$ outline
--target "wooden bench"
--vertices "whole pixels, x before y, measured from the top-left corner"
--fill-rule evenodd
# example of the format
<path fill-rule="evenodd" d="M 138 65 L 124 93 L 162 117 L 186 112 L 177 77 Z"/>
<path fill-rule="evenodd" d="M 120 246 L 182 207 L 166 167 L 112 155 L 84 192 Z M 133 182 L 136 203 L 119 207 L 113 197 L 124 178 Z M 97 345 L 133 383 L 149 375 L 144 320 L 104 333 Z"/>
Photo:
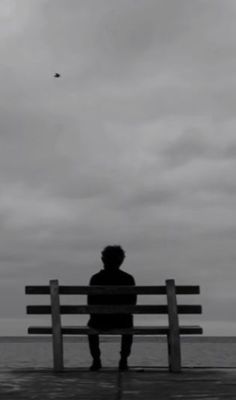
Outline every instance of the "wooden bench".
<path fill-rule="evenodd" d="M 180 335 L 184 335 L 203 334 L 203 329 L 199 326 L 194 325 L 182 326 L 179 325 L 179 314 L 199 314 L 203 311 L 201 305 L 178 305 L 176 295 L 192 295 L 199 294 L 200 290 L 199 286 L 175 286 L 175 280 L 166 280 L 166 286 L 59 286 L 58 280 L 51 280 L 48 286 L 26 286 L 25 291 L 26 295 L 50 295 L 50 305 L 33 305 L 27 306 L 27 314 L 51 314 L 52 326 L 28 327 L 28 333 L 31 334 L 47 335 L 52 333 L 54 371 L 63 371 L 63 335 L 86 335 L 90 334 L 115 335 L 127 334 L 142 335 L 166 335 L 168 340 L 168 352 L 169 368 L 170 372 L 181 372 L 181 360 Z M 135 326 L 131 328 L 102 331 L 92 329 L 86 326 L 61 326 L 61 314 L 99 314 L 120 313 L 143 314 L 168 314 L 168 326 L 162 326 L 155 325 L 151 326 Z M 161 295 L 166 295 L 167 301 L 166 305 L 97 305 L 60 305 L 60 295 L 102 295 L 100 294 L 112 295 L 116 294 Z"/>

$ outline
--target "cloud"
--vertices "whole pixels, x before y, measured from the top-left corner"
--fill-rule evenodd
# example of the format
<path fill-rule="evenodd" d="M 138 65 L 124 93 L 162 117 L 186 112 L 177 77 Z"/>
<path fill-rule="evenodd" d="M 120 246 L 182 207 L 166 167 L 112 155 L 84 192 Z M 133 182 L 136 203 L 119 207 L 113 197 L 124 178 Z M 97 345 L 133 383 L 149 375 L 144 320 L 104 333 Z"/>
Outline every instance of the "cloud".
<path fill-rule="evenodd" d="M 2 187 L 2 194 L 0 197 L 0 212 L 5 218 L 5 222 L 7 226 L 14 227 L 14 229 L 24 229 L 24 227 L 45 224 L 45 222 L 48 224 L 57 222 L 55 223 L 73 220 L 73 211 L 69 209 L 59 201 L 55 199 L 51 199 L 39 190 L 33 191 L 22 185 L 17 185 L 14 187 Z"/>
<path fill-rule="evenodd" d="M 0 13 L 1 27 L 0 29 L 1 37 L 10 38 L 15 35 L 22 32 L 27 24 L 31 16 L 36 4 L 34 5 L 28 0 L 23 0 L 20 5 L 16 0 L 2 0 L 0 6 Z"/>
<path fill-rule="evenodd" d="M 26 279 L 42 283 L 55 276 L 69 283 L 78 279 L 84 284 L 96 269 L 101 267 L 100 251 L 108 242 L 122 244 L 128 253 L 125 268 L 135 274 L 139 283 L 162 282 L 170 275 L 186 283 L 193 281 L 204 285 L 209 294 L 207 316 L 214 315 L 215 286 L 222 281 L 220 273 L 223 263 L 225 278 L 223 290 L 231 293 L 235 260 L 235 129 L 235 6 L 233 0 L 223 4 L 220 0 L 212 2 L 181 0 L 177 2 L 166 0 L 132 0 L 70 1 L 70 6 L 63 0 L 57 2 L 24 0 L 19 10 L 17 1 L 2 2 L 0 10 L 2 41 L 0 45 L 2 53 L 0 114 L 1 122 L 0 147 L 0 254 L 2 286 L 23 287 Z M 24 303 L 23 293 L 17 292 L 14 300 L 19 306 Z M 58 71 L 62 77 L 55 81 L 53 74 Z"/>
<path fill-rule="evenodd" d="M 184 132 L 184 134 L 168 147 L 164 153 L 164 155 L 170 164 L 176 166 L 182 165 L 187 163 L 195 159 L 201 158 L 209 154 L 209 147 L 203 135 L 197 131 L 193 129 L 192 131 Z"/>

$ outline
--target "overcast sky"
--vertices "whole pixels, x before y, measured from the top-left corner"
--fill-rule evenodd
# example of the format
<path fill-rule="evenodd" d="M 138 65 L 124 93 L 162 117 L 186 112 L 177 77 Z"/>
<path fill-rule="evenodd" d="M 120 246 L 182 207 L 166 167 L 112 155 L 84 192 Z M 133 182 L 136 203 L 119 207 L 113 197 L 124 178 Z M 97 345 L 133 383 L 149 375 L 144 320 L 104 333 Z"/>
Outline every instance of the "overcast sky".
<path fill-rule="evenodd" d="M 31 320 L 25 313 L 25 304 L 33 301 L 23 293 L 25 284 L 47 284 L 50 278 L 58 278 L 64 284 L 87 284 L 91 275 L 101 269 L 100 252 L 106 244 L 121 244 L 126 252 L 124 270 L 134 275 L 137 284 L 163 284 L 166 278 L 174 278 L 178 284 L 200 284 L 202 293 L 199 299 L 184 300 L 203 303 L 204 316 L 194 316 L 194 322 L 202 324 L 207 335 L 236 335 L 235 281 L 236 253 L 236 116 L 236 1 L 230 0 L 0 0 L 0 78 L 1 82 L 0 111 L 0 326 L 0 335 L 25 335 Z M 62 75 L 59 79 L 52 77 L 56 71 Z"/>

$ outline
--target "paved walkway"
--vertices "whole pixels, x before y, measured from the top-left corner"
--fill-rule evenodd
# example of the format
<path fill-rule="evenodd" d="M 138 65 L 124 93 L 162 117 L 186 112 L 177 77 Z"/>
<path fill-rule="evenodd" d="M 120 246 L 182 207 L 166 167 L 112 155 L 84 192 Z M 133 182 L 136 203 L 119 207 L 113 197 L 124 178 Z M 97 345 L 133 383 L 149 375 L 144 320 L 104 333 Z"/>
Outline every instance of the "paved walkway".
<path fill-rule="evenodd" d="M 158 369 L 138 369 L 120 373 L 113 369 L 107 369 L 97 372 L 90 372 L 84 369 L 75 370 L 69 369 L 62 373 L 56 374 L 49 370 L 24 370 L 19 370 L 0 371 L 0 400 L 61 400 L 101 400 L 129 400 L 133 399 L 138 400 L 167 400 L 171 399 L 192 400 L 225 400 L 229 399 L 236 400 L 236 369 L 184 369 L 182 373 L 178 374 L 170 374 L 166 370 Z"/>

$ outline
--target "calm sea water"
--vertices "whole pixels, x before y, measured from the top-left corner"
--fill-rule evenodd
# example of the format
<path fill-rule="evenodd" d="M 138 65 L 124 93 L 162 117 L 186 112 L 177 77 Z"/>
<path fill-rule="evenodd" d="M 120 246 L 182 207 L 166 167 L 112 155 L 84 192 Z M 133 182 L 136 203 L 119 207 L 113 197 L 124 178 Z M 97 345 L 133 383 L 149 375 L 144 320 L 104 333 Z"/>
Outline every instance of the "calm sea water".
<path fill-rule="evenodd" d="M 16 337 L 0 337 L 0 369 L 25 368 L 51 368 L 52 364 L 52 347 L 50 338 Z M 182 360 L 183 366 L 200 367 L 236 367 L 236 337 L 211 337 L 189 338 L 186 337 L 182 339 Z M 148 367 L 159 366 L 167 366 L 167 344 L 164 338 L 135 337 L 133 345 L 132 354 L 129 360 L 129 364 L 134 367 L 144 366 Z M 90 365 L 91 361 L 86 337 L 66 337 L 64 343 L 64 353 L 65 367 L 86 367 Z M 116 366 L 118 362 L 120 348 L 119 337 L 111 338 L 103 336 L 101 339 L 102 361 L 104 366 Z"/>

